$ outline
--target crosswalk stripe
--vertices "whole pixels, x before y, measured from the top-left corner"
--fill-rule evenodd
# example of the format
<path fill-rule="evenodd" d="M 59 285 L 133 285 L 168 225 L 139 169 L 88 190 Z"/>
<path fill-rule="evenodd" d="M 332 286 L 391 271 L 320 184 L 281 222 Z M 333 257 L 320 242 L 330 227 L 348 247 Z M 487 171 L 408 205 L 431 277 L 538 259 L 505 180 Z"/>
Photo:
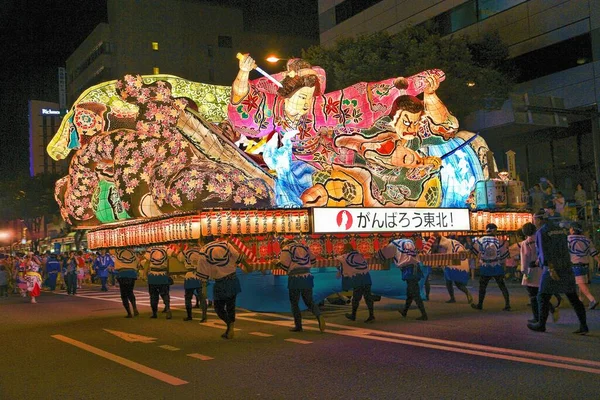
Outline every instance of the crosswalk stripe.
<path fill-rule="evenodd" d="M 191 353 L 193 354 L 187 354 L 187 356 L 198 359 L 202 361 L 207 361 L 215 359 L 212 357 L 196 353 Z"/>
<path fill-rule="evenodd" d="M 304 340 L 289 338 L 283 340 L 294 343 L 303 344 L 311 344 L 314 342 Z"/>
<path fill-rule="evenodd" d="M 262 337 L 272 337 L 275 335 L 259 332 L 249 332 L 250 336 L 251 335 Z"/>
<path fill-rule="evenodd" d="M 159 345 L 161 346 L 157 346 L 166 350 L 173 351 L 178 351 L 181 349 L 170 345 Z"/>

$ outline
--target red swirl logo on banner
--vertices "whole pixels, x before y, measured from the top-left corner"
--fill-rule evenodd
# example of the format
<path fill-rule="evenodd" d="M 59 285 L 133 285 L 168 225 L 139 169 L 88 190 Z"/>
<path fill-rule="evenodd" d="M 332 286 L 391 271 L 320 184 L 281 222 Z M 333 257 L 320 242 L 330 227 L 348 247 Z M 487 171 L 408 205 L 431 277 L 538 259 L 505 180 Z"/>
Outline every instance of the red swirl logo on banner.
<path fill-rule="evenodd" d="M 337 215 L 336 220 L 338 227 L 348 230 L 351 228 L 353 222 L 353 218 L 351 214 L 351 213 L 346 210 L 341 210 Z"/>

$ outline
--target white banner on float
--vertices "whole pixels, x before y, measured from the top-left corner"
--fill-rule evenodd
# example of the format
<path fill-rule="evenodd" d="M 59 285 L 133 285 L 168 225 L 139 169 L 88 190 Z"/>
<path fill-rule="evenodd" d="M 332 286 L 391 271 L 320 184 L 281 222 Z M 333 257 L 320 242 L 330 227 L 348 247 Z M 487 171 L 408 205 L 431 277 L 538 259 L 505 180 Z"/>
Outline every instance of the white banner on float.
<path fill-rule="evenodd" d="M 359 233 L 392 232 L 420 232 L 443 231 L 470 231 L 470 215 L 468 209 L 435 208 L 313 208 L 313 233 Z"/>

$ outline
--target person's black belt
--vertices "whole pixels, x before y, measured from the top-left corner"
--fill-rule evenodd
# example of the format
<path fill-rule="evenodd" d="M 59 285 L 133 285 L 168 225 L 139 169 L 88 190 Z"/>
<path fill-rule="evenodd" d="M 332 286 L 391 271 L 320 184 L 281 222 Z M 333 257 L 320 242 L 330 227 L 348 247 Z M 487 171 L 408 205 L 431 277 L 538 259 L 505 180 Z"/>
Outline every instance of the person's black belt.
<path fill-rule="evenodd" d="M 220 282 L 228 280 L 231 280 L 235 278 L 236 276 L 236 272 L 234 272 L 222 278 L 216 279 L 215 278 L 215 282 Z"/>
<path fill-rule="evenodd" d="M 574 263 L 573 266 L 589 266 L 589 263 Z"/>

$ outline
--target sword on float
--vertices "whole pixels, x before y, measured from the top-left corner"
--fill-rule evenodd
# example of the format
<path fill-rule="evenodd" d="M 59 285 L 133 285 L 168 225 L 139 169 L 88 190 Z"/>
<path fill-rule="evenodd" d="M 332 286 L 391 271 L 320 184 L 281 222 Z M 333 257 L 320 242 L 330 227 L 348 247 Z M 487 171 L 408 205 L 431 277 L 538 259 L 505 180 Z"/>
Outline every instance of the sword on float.
<path fill-rule="evenodd" d="M 276 85 L 281 88 L 283 85 L 268 73 L 259 67 L 257 65 L 254 69 L 268 79 Z M 241 53 L 237 53 L 236 56 L 237 59 L 240 60 L 245 56 Z"/>
<path fill-rule="evenodd" d="M 441 156 L 440 159 L 442 159 L 442 160 L 450 156 L 459 150 L 470 144 L 473 140 L 479 136 L 479 132 L 477 132 L 474 136 L 470 138 L 460 145 Z"/>

